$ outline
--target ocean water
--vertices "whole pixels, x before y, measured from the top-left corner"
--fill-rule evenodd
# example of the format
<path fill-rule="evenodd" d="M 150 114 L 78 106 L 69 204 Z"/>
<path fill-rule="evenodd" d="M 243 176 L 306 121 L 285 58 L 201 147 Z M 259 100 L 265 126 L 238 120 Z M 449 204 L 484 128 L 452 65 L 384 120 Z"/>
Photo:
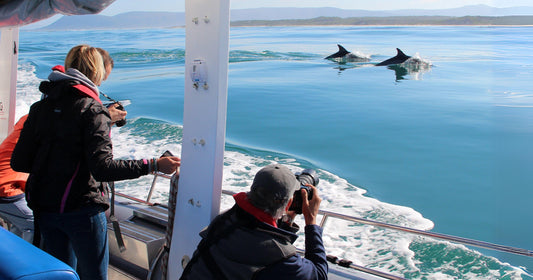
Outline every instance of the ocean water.
<path fill-rule="evenodd" d="M 254 175 L 261 167 L 274 162 L 286 164 L 296 172 L 306 167 L 318 170 L 321 180 L 318 187 L 323 200 L 322 209 L 374 220 L 527 249 L 533 249 L 532 197 L 533 193 L 533 27 L 361 27 L 339 26 L 335 27 L 243 27 L 231 28 L 227 126 L 223 189 L 237 192 L 248 190 Z M 115 67 L 108 80 L 101 85 L 102 91 L 118 100 L 132 100 L 128 107 L 128 125 L 112 130 L 115 155 L 120 158 L 138 158 L 158 156 L 167 149 L 177 155 L 181 153 L 185 44 L 185 31 L 177 29 L 77 31 L 57 32 L 20 31 L 20 41 L 17 116 L 25 114 L 33 102 L 39 99 L 38 83 L 47 77 L 52 66 L 63 63 L 65 55 L 73 45 L 85 43 L 107 49 L 115 60 Z M 324 240 L 328 254 L 411 279 L 532 279 L 533 261 L 525 257 L 479 249 L 358 224 L 328 220 L 324 232 Z M 371 56 L 370 62 L 335 62 L 323 58 L 337 51 L 337 43 L 349 50 Z M 395 55 L 397 47 L 423 64 L 392 67 L 374 65 Z M 119 190 L 144 197 L 152 179 L 145 178 L 117 183 Z M 158 184 L 154 199 L 165 203 L 169 183 L 162 180 Z M 231 197 L 222 197 L 222 209 L 232 206 Z M 303 237 L 295 244 L 303 249 Z"/>

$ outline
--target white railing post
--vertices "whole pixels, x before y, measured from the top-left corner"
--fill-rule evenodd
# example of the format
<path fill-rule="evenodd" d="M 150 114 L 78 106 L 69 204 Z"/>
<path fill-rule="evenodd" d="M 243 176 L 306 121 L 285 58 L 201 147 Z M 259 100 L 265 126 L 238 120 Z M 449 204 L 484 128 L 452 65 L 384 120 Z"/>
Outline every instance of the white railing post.
<path fill-rule="evenodd" d="M 185 0 L 186 36 L 186 50 L 183 125 L 182 162 L 172 240 L 169 257 L 168 279 L 178 279 L 200 240 L 199 231 L 207 225 L 219 213 L 225 140 L 227 96 L 227 84 L 229 49 L 229 0 Z"/>
<path fill-rule="evenodd" d="M 19 31 L 18 27 L 8 27 L 0 29 L 1 34 L 0 35 L 0 142 L 3 141 L 12 130 L 15 122 L 16 94 L 17 70 L 18 55 Z"/>

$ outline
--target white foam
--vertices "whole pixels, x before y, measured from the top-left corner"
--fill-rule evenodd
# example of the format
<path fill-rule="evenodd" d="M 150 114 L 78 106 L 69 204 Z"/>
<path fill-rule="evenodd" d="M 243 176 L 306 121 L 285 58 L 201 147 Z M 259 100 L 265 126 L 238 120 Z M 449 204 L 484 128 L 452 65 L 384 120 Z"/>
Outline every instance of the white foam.
<path fill-rule="evenodd" d="M 399 65 L 408 71 L 406 72 L 411 76 L 413 80 L 419 80 L 422 78 L 423 74 L 430 72 L 432 64 L 429 60 L 421 58 L 419 54 L 417 53 Z"/>
<path fill-rule="evenodd" d="M 31 105 L 36 101 L 40 100 L 41 94 L 39 90 L 38 91 L 40 81 L 35 74 L 35 67 L 29 63 L 27 64 L 18 65 L 17 74 L 17 94 L 15 114 L 15 119 L 17 120 L 24 115 L 28 113 Z"/>
<path fill-rule="evenodd" d="M 323 239 L 328 254 L 352 261 L 356 264 L 395 274 L 402 273 L 416 273 L 427 279 L 456 279 L 448 274 L 450 270 L 459 275 L 464 272 L 455 263 L 447 264 L 430 271 L 420 271 L 420 262 L 416 257 L 415 252 L 409 248 L 414 240 L 419 240 L 414 235 L 330 218 L 325 225 Z M 376 199 L 365 196 L 366 190 L 352 185 L 344 179 L 325 170 L 317 170 L 321 180 L 318 187 L 322 200 L 321 209 L 353 216 L 365 218 L 423 230 L 433 229 L 433 223 L 411 208 L 382 202 Z M 227 150 L 225 154 L 223 176 L 223 189 L 238 192 L 248 191 L 255 173 L 264 166 L 273 163 L 280 163 L 287 166 L 294 172 L 300 171 L 304 168 L 296 159 L 283 157 L 270 156 L 265 158 L 254 156 L 241 152 Z M 452 249 L 458 248 L 462 251 L 467 251 L 482 265 L 485 257 L 497 261 L 493 258 L 484 256 L 463 246 L 429 239 L 425 241 L 430 245 L 444 243 Z M 221 211 L 228 209 L 234 204 L 234 200 L 229 196 L 221 196 Z M 299 248 L 305 248 L 303 232 L 299 231 L 300 236 L 294 244 Z M 513 279 L 519 279 L 520 270 L 513 270 L 506 273 Z M 468 272 L 463 279 L 479 279 L 480 275 Z M 493 275 L 497 278 L 502 275 L 498 269 L 488 271 L 486 275 Z M 301 226 L 305 224 L 300 214 L 295 221 Z M 164 185 L 156 190 L 163 191 L 168 190 L 168 185 Z M 167 194 L 157 196 L 166 200 L 159 202 L 166 202 Z M 134 193 L 142 193 L 137 185 Z M 134 137 L 128 134 L 127 138 Z"/>
<path fill-rule="evenodd" d="M 381 260 L 385 260 L 393 267 L 405 269 L 412 269 L 416 266 L 410 261 L 405 264 L 401 264 L 394 259 L 401 255 L 403 260 L 411 260 L 413 253 L 408 247 L 411 241 L 411 236 L 389 230 L 385 230 L 330 218 L 326 223 L 324 234 L 324 240 L 328 253 L 365 265 Z M 433 223 L 411 208 L 380 202 L 379 200 L 365 196 L 366 190 L 352 185 L 342 178 L 325 170 L 319 169 L 320 182 L 317 186 L 322 200 L 321 209 L 358 217 L 374 219 L 390 223 L 427 230 L 433 228 Z M 223 189 L 235 192 L 248 191 L 256 172 L 268 164 L 279 163 L 286 165 L 294 172 L 300 171 L 304 168 L 295 158 L 282 158 L 274 156 L 265 158 L 253 156 L 237 151 L 225 151 L 223 178 Z M 172 148 L 177 152 L 182 150 L 173 140 L 167 138 L 153 141 L 149 145 L 143 137 L 132 135 L 126 127 L 120 128 L 114 128 L 112 134 L 116 158 L 137 158 L 148 157 L 162 153 L 170 145 L 176 145 Z M 117 188 L 131 195 L 145 197 L 152 179 L 141 178 L 124 183 L 117 183 Z M 154 200 L 161 203 L 166 203 L 168 187 L 168 181 L 159 182 L 154 193 Z M 234 204 L 233 198 L 224 195 L 221 199 L 221 211 L 228 209 Z M 295 245 L 304 249 L 304 238 L 299 238 Z M 297 223 L 303 226 L 304 222 L 301 215 L 296 219 Z M 382 248 L 394 248 L 387 253 L 383 255 Z"/>
<path fill-rule="evenodd" d="M 415 239 L 419 242 L 426 242 L 432 246 L 443 242 L 433 240 L 421 241 L 414 235 L 331 218 L 325 223 L 323 238 L 327 253 L 360 265 L 395 274 L 402 273 L 418 273 L 427 279 L 455 279 L 446 272 L 463 273 L 456 263 L 447 263 L 430 271 L 420 271 L 419 262 L 410 246 Z M 319 169 L 320 182 L 317 187 L 322 198 L 321 209 L 353 216 L 424 230 L 433 229 L 433 223 L 411 208 L 382 202 L 376 199 L 365 196 L 366 190 L 352 185 L 344 179 L 325 170 Z M 294 172 L 301 171 L 304 167 L 297 159 L 273 156 L 262 157 L 254 156 L 238 151 L 227 150 L 225 153 L 223 175 L 223 189 L 235 192 L 248 191 L 255 173 L 268 164 L 279 163 L 286 165 Z M 168 148 L 177 155 L 181 152 L 181 146 L 168 136 L 149 143 L 146 138 L 134 135 L 126 126 L 122 128 L 113 128 L 114 147 L 117 158 L 135 158 L 150 157 L 158 155 Z M 117 183 L 118 189 L 131 195 L 145 199 L 152 179 L 150 175 L 138 179 Z M 152 201 L 154 202 L 167 203 L 168 180 L 161 179 L 157 182 Z M 467 251 L 477 259 L 486 257 L 463 246 L 444 242 L 448 251 L 458 247 L 461 251 Z M 232 197 L 224 195 L 221 199 L 221 212 L 233 206 L 234 202 Z M 302 230 L 294 246 L 305 248 Z M 464 275 L 464 279 L 479 279 L 479 274 Z M 301 226 L 305 224 L 300 214 L 295 221 Z M 520 270 L 510 272 L 511 279 L 520 274 Z M 498 270 L 490 270 L 488 274 L 501 275 Z M 485 262 L 480 260 L 480 265 Z M 133 124 L 138 120 L 132 120 Z"/>
<path fill-rule="evenodd" d="M 138 121 L 138 119 L 132 119 L 127 121 L 131 124 L 119 128 L 113 125 L 111 133 L 113 144 L 113 150 L 114 158 L 119 159 L 136 159 L 155 158 L 160 156 L 167 150 L 171 151 L 174 155 L 181 155 L 181 150 L 180 139 L 173 138 L 169 135 L 150 141 L 145 137 L 140 136 L 133 134 L 130 127 Z M 137 179 L 117 182 L 116 187 L 117 190 L 142 199 L 146 199 L 153 179 L 153 176 L 144 176 Z M 156 182 L 153 194 L 151 199 L 155 202 L 167 203 L 168 199 L 169 181 L 160 177 Z M 174 126 L 178 129 L 182 128 L 179 126 Z M 162 125 L 170 126 L 167 123 Z"/>
<path fill-rule="evenodd" d="M 388 264 L 390 269 L 412 270 L 416 266 L 411 260 L 414 253 L 408 248 L 412 237 L 408 235 L 330 218 L 327 222 L 324 232 L 324 240 L 328 253 L 365 265 L 383 261 Z M 366 190 L 351 185 L 344 179 L 324 170 L 317 170 L 321 179 L 318 189 L 322 199 L 321 209 L 359 217 L 376 219 L 385 222 L 422 229 L 429 229 L 433 228 L 433 223 L 411 208 L 384 203 L 376 199 L 364 196 Z M 225 151 L 223 178 L 223 189 L 238 192 L 248 191 L 256 172 L 264 166 L 273 163 L 280 163 L 286 165 L 294 172 L 304 169 L 296 159 L 274 157 L 262 158 L 248 155 L 237 151 Z M 113 141 L 117 156 L 128 158 L 140 157 L 152 153 L 152 148 L 157 150 L 160 145 L 168 145 L 167 140 L 157 140 L 158 144 L 154 143 L 148 146 L 145 140 L 136 136 L 121 128 L 113 130 Z M 131 195 L 137 195 L 146 196 L 150 179 L 141 178 L 122 186 L 123 190 Z M 163 183 L 155 188 L 154 199 L 165 199 L 157 202 L 166 203 L 168 186 Z M 234 204 L 233 198 L 224 195 L 221 199 L 221 211 L 228 209 Z M 304 238 L 299 238 L 295 244 L 298 248 L 304 248 Z M 296 222 L 303 226 L 304 222 L 300 214 Z M 397 261 L 398 256 L 403 256 L 405 263 Z M 383 254 L 384 248 L 391 248 L 387 253 Z"/>

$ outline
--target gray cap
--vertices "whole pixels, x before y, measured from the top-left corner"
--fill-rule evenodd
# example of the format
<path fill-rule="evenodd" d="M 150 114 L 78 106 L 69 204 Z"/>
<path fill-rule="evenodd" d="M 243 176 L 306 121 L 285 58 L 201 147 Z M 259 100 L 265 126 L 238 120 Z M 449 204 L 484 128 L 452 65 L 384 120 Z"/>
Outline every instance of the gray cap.
<path fill-rule="evenodd" d="M 278 164 L 273 164 L 263 168 L 256 174 L 248 196 L 252 204 L 257 207 L 264 210 L 275 210 L 284 205 L 293 195 L 295 191 L 299 188 L 300 184 L 293 173 L 285 166 Z"/>

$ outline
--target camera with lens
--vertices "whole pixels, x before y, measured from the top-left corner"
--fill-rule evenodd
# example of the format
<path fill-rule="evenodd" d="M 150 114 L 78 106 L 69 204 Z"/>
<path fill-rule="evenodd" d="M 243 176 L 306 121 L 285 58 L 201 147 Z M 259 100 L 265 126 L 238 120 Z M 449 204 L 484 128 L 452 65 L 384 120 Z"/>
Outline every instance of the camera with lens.
<path fill-rule="evenodd" d="M 117 127 L 121 127 L 125 125 L 126 123 L 126 119 L 124 119 L 126 118 L 122 119 L 116 122 L 115 124 Z M 121 103 L 117 102 L 118 106 L 115 108 L 122 111 L 124 111 L 124 108 Z"/>
<path fill-rule="evenodd" d="M 300 183 L 300 188 L 294 193 L 293 197 L 293 201 L 288 211 L 293 211 L 298 214 L 302 214 L 302 207 L 303 203 L 302 198 L 302 189 L 306 189 L 307 193 L 308 200 L 311 200 L 313 196 L 313 189 L 306 184 L 308 184 L 316 187 L 319 183 L 319 179 L 317 174 L 315 170 L 311 169 L 305 169 L 300 172 L 295 173 L 296 178 Z"/>
<path fill-rule="evenodd" d="M 119 104 L 115 108 L 122 111 L 125 111 L 124 107 L 122 103 L 121 105 L 121 102 L 117 101 L 106 94 L 104 92 L 100 91 L 100 95 L 101 94 L 108 99 L 108 100 L 112 102 L 106 105 L 106 109 L 115 104 Z M 125 118 L 116 122 L 115 121 L 115 125 L 118 127 L 121 127 L 125 125 L 126 124 L 126 120 Z M 128 105 L 129 103 L 129 100 L 128 103 L 124 105 Z"/>
<path fill-rule="evenodd" d="M 124 111 L 124 109 L 123 105 L 119 102 L 117 100 L 117 102 L 107 105 L 108 109 L 111 105 L 115 104 L 119 104 L 115 108 L 119 110 Z M 120 120 L 116 122 L 115 121 L 115 125 L 118 127 L 121 127 L 125 125 L 126 124 L 126 120 L 125 118 Z"/>

